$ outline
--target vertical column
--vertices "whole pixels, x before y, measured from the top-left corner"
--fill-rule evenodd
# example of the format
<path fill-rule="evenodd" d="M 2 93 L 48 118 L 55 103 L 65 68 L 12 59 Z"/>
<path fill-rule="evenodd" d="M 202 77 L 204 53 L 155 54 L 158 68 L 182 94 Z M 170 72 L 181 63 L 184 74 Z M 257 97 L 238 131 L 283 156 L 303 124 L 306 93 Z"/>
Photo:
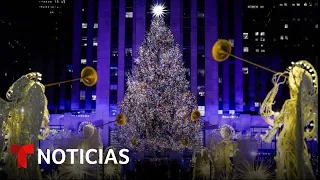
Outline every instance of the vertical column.
<path fill-rule="evenodd" d="M 228 111 L 229 109 L 230 100 L 229 93 L 229 72 L 229 60 L 225 61 L 224 61 L 222 65 L 223 67 L 222 77 L 223 95 L 223 109 L 224 111 Z M 228 3 L 229 5 L 229 0 L 225 0 L 222 2 L 223 12 L 222 11 L 223 17 L 222 26 L 223 30 L 222 33 L 223 39 L 229 39 L 229 16 L 228 12 L 229 10 Z"/>
<path fill-rule="evenodd" d="M 100 0 L 98 8 L 98 22 L 99 26 L 98 31 L 98 48 L 97 71 L 99 79 L 97 83 L 96 110 L 96 114 L 97 118 L 102 119 L 104 124 L 105 123 L 109 122 L 109 102 L 110 72 L 110 54 L 111 48 L 110 44 L 111 40 L 111 0 Z M 102 141 L 105 146 L 109 144 L 109 126 L 104 126 L 101 135 L 103 137 Z"/>
<path fill-rule="evenodd" d="M 197 2 L 192 0 L 191 1 L 191 14 L 190 12 L 191 18 L 190 32 L 191 36 L 190 42 L 190 46 L 191 54 L 190 52 L 191 66 L 191 90 L 197 97 L 198 92 L 197 85 L 197 68 L 198 70 L 197 63 Z"/>
<path fill-rule="evenodd" d="M 73 70 L 72 74 L 72 78 L 79 78 L 80 74 L 80 69 L 81 49 L 81 40 L 82 20 L 82 0 L 76 0 L 78 1 L 74 1 L 74 20 L 73 41 L 73 53 L 72 70 Z M 77 110 L 79 109 L 80 101 L 80 83 L 79 81 L 76 81 L 72 82 L 72 96 L 71 94 L 72 99 L 71 106 L 71 110 Z"/>
<path fill-rule="evenodd" d="M 137 52 L 139 49 L 140 45 L 144 38 L 146 26 L 146 15 L 145 17 L 146 11 L 146 0 L 136 0 L 134 1 L 133 20 L 133 61 L 134 63 L 134 58 L 137 58 L 138 55 Z"/>
<path fill-rule="evenodd" d="M 249 110 L 251 111 L 255 111 L 255 83 L 256 79 L 255 74 L 255 69 L 256 67 L 252 65 L 249 65 L 248 63 L 249 77 Z"/>
<path fill-rule="evenodd" d="M 206 89 L 205 96 L 205 104 L 206 102 L 205 111 L 205 115 L 207 120 L 212 124 L 217 124 L 217 120 L 218 106 L 219 106 L 218 101 L 218 63 L 212 59 L 211 51 L 213 44 L 217 41 L 218 37 L 218 0 L 205 0 L 205 32 L 206 36 L 205 43 L 205 85 Z"/>
<path fill-rule="evenodd" d="M 87 58 L 86 56 L 88 66 L 92 66 L 93 62 L 93 37 L 94 19 L 94 1 L 92 0 L 88 0 L 88 12 L 87 33 Z M 87 110 L 91 110 L 92 106 L 92 87 L 86 87 L 85 103 L 85 109 Z"/>
<path fill-rule="evenodd" d="M 171 0 L 170 19 L 170 28 L 173 34 L 176 41 L 180 46 L 180 50 L 182 50 L 182 45 L 183 47 L 181 35 L 182 29 L 182 19 L 183 21 L 182 14 L 182 1 L 178 0 Z"/>
<path fill-rule="evenodd" d="M 124 84 L 125 60 L 125 15 L 126 11 L 125 6 L 125 0 L 119 0 L 119 21 L 118 30 L 119 34 L 118 39 L 118 86 L 117 101 L 119 102 L 123 100 L 124 94 Z"/>
<path fill-rule="evenodd" d="M 163 3 L 163 0 L 152 0 L 152 4 L 158 4 L 156 3 L 160 4 Z"/>
<path fill-rule="evenodd" d="M 242 0 L 235 0 L 234 3 L 234 52 L 237 56 L 242 57 L 243 52 L 242 37 Z M 235 95 L 235 111 L 238 112 L 242 112 L 243 110 L 243 80 L 242 65 L 242 61 L 238 60 L 235 60 L 235 90 L 236 88 Z"/>

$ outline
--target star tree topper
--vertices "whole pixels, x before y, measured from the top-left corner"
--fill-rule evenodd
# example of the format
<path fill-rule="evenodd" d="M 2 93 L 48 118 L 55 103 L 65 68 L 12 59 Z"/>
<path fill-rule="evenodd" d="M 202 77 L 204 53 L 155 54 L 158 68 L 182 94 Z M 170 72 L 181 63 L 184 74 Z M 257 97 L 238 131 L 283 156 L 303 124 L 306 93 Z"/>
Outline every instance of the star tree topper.
<path fill-rule="evenodd" d="M 164 4 L 157 4 L 159 3 L 156 4 L 151 6 L 151 10 L 153 15 L 153 17 L 163 17 L 165 15 L 167 10 L 164 9 L 166 8 Z"/>

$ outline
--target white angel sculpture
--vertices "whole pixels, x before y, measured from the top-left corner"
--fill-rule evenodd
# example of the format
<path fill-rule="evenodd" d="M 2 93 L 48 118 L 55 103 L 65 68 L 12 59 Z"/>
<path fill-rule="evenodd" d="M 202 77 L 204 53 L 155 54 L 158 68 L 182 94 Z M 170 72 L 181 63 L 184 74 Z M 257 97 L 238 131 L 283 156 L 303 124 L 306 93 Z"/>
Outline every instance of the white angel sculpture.
<path fill-rule="evenodd" d="M 308 61 L 302 60 L 295 63 L 293 62 L 291 67 L 289 67 L 287 72 L 275 74 L 272 80 L 274 87 L 268 94 L 261 106 L 260 111 L 261 115 L 264 119 L 272 128 L 265 135 L 261 136 L 264 141 L 270 142 L 278 132 L 280 132 L 277 144 L 277 153 L 276 157 L 277 171 L 277 179 L 315 179 L 315 177 L 311 165 L 305 140 L 317 136 L 318 112 L 318 80 L 317 73 L 313 66 Z M 281 111 L 277 113 L 272 110 L 275 97 L 278 91 L 279 86 L 287 81 L 288 83 L 290 91 L 290 99 L 286 100 L 282 107 Z M 280 80 L 283 75 L 285 77 L 283 81 Z M 310 126 L 310 128 L 305 129 L 305 126 Z"/>
<path fill-rule="evenodd" d="M 49 121 L 48 117 L 47 102 L 45 94 L 45 87 L 40 83 L 41 77 L 41 73 L 30 73 L 23 76 L 12 85 L 7 92 L 6 97 L 8 101 L 6 101 L 0 98 L 0 127 L 2 130 L 2 138 L 8 135 L 8 141 L 5 146 L 2 143 L 2 147 L 7 147 L 7 151 L 9 151 L 11 145 L 16 144 L 22 146 L 28 144 L 34 144 L 35 149 L 34 151 L 36 152 L 39 139 L 44 139 L 47 135 L 49 131 L 48 123 Z M 9 177 L 9 179 L 40 179 L 41 177 L 40 171 L 36 155 L 30 156 L 27 163 L 28 169 L 21 168 L 17 168 L 17 161 L 15 155 L 8 153 L 4 160 L 5 166 L 5 170 Z M 2 154 L 5 148 L 3 148 L 1 152 Z M 44 127 L 44 131 L 40 132 Z"/>

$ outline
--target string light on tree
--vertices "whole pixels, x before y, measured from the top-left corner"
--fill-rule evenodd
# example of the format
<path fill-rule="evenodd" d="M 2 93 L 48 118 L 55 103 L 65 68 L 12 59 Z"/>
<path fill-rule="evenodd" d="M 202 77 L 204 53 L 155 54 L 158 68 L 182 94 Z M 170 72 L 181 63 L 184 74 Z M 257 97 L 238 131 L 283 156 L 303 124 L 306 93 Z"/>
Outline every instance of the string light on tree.
<path fill-rule="evenodd" d="M 151 6 L 152 13 L 154 17 L 163 17 L 166 13 L 165 7 L 166 8 L 164 4 L 157 4 L 159 3 L 156 4 Z"/>

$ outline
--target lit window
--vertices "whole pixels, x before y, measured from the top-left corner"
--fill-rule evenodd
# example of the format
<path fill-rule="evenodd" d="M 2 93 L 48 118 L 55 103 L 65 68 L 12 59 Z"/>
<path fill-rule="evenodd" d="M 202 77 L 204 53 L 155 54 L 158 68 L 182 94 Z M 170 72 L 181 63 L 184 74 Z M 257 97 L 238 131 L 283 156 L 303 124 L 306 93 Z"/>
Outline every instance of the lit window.
<path fill-rule="evenodd" d="M 219 77 L 218 80 L 219 83 L 222 83 L 222 78 Z"/>
<path fill-rule="evenodd" d="M 265 41 L 265 39 L 266 38 L 262 37 L 261 36 L 260 41 Z"/>
<path fill-rule="evenodd" d="M 118 56 L 118 52 L 119 51 L 116 50 L 112 51 L 112 56 Z"/>
<path fill-rule="evenodd" d="M 279 6 L 283 6 L 283 4 L 279 4 Z"/>
<path fill-rule="evenodd" d="M 265 52 L 265 49 L 261 49 L 260 52 Z"/>
<path fill-rule="evenodd" d="M 126 18 L 133 18 L 133 12 L 126 12 Z"/>
<path fill-rule="evenodd" d="M 265 36 L 265 32 L 260 32 L 260 36 Z"/>
<path fill-rule="evenodd" d="M 5 76 L 7 76 L 7 72 L 6 71 Z"/>
<path fill-rule="evenodd" d="M 205 14 L 204 16 L 204 13 L 199 13 L 198 11 L 197 16 L 199 18 L 204 18 Z"/>
<path fill-rule="evenodd" d="M 205 116 L 205 106 L 198 106 L 198 110 L 199 110 L 201 116 Z"/>
<path fill-rule="evenodd" d="M 132 48 L 125 48 L 125 52 L 126 56 L 132 56 Z"/>
<path fill-rule="evenodd" d="M 117 85 L 110 85 L 110 90 L 117 90 Z"/>
<path fill-rule="evenodd" d="M 264 44 L 261 44 L 261 47 L 264 47 Z"/>
<path fill-rule="evenodd" d="M 185 70 L 187 75 L 188 74 L 189 77 L 191 75 L 191 71 L 190 68 L 186 68 Z"/>
<path fill-rule="evenodd" d="M 243 39 L 248 39 L 248 33 L 243 33 Z"/>
<path fill-rule="evenodd" d="M 110 109 L 109 114 L 109 115 L 114 116 L 117 114 L 117 105 L 115 104 L 110 104 L 109 111 Z"/>
<path fill-rule="evenodd" d="M 255 38 L 255 41 L 259 41 L 259 38 Z"/>
<path fill-rule="evenodd" d="M 284 36 L 282 34 L 280 37 L 280 40 L 283 40 L 284 38 Z"/>
<path fill-rule="evenodd" d="M 92 95 L 92 100 L 95 101 L 96 99 L 96 95 Z"/>
<path fill-rule="evenodd" d="M 288 40 L 288 36 L 286 34 L 285 39 L 286 40 Z"/>
<path fill-rule="evenodd" d="M 198 74 L 203 77 L 205 76 L 205 69 L 198 69 Z"/>
<path fill-rule="evenodd" d="M 300 18 L 297 18 L 297 21 L 300 21 Z"/>
<path fill-rule="evenodd" d="M 235 110 L 229 110 L 229 114 L 235 114 Z"/>
<path fill-rule="evenodd" d="M 309 6 L 312 6 L 312 2 L 309 2 Z"/>
<path fill-rule="evenodd" d="M 249 72 L 248 67 L 244 67 L 242 68 L 243 74 L 249 74 Z"/>
<path fill-rule="evenodd" d="M 288 28 L 288 24 L 286 24 L 285 23 L 284 28 Z"/>
<path fill-rule="evenodd" d="M 256 52 L 259 52 L 259 49 L 255 49 Z"/>
<path fill-rule="evenodd" d="M 94 23 L 94 28 L 97 29 L 98 27 L 98 23 Z"/>
<path fill-rule="evenodd" d="M 259 32 L 255 32 L 255 36 L 258 36 L 259 34 Z"/>
<path fill-rule="evenodd" d="M 223 114 L 223 110 L 218 110 L 218 114 L 222 115 Z"/>
<path fill-rule="evenodd" d="M 94 37 L 93 40 L 93 46 L 98 46 L 97 37 Z"/>
<path fill-rule="evenodd" d="M 255 107 L 259 107 L 260 106 L 260 102 L 255 102 Z"/>
<path fill-rule="evenodd" d="M 85 59 L 81 59 L 81 64 L 86 64 L 87 62 L 87 60 Z"/>
<path fill-rule="evenodd" d="M 243 52 L 249 52 L 249 48 L 247 47 L 243 47 Z"/>
<path fill-rule="evenodd" d="M 307 3 L 304 3 L 304 6 L 307 6 Z"/>
<path fill-rule="evenodd" d="M 199 86 L 197 87 L 198 91 L 198 95 L 201 96 L 205 96 L 205 86 Z"/>
<path fill-rule="evenodd" d="M 295 5 L 300 6 L 300 3 L 298 3 Z"/>
<path fill-rule="evenodd" d="M 293 6 L 295 6 L 294 2 L 292 5 Z"/>
<path fill-rule="evenodd" d="M 85 100 L 85 91 L 81 90 L 80 93 L 80 100 Z"/>
<path fill-rule="evenodd" d="M 234 47 L 234 39 L 229 39 L 229 41 L 232 47 Z"/>
<path fill-rule="evenodd" d="M 87 23 L 82 23 L 82 28 L 87 28 Z"/>
<path fill-rule="evenodd" d="M 315 28 L 318 28 L 318 24 L 317 25 L 316 23 Z"/>
<path fill-rule="evenodd" d="M 261 4 L 260 8 L 264 8 L 263 4 L 262 6 Z"/>
<path fill-rule="evenodd" d="M 287 6 L 287 3 L 284 3 L 284 6 Z"/>

